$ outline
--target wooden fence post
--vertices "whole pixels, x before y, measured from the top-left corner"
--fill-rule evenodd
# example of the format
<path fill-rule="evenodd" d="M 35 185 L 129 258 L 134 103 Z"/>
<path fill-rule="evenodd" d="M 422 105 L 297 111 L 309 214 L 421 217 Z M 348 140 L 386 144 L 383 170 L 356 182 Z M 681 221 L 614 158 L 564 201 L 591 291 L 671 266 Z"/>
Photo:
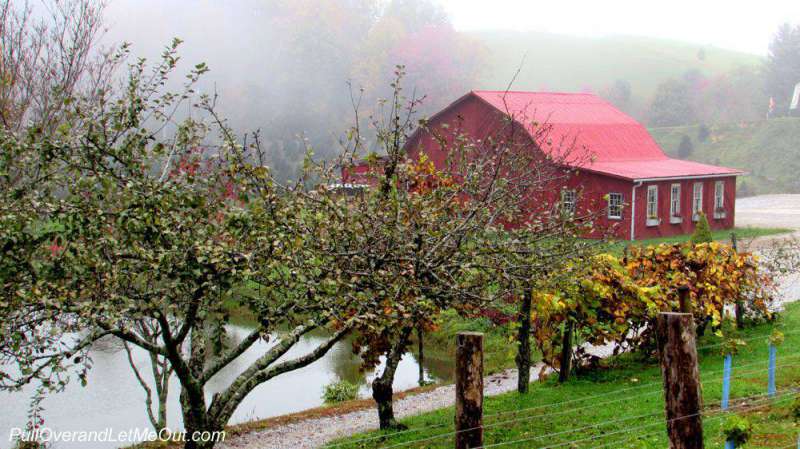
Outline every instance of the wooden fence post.
<path fill-rule="evenodd" d="M 483 430 L 482 425 L 483 403 L 483 334 L 474 332 L 463 332 L 456 335 L 456 371 L 455 376 L 456 388 L 455 425 L 456 434 L 455 443 L 456 449 L 471 449 L 483 446 Z"/>
<path fill-rule="evenodd" d="M 559 383 L 563 383 L 568 380 L 571 371 L 572 349 L 573 330 L 574 326 L 571 321 L 567 320 L 564 324 L 564 333 L 562 337 L 562 349 L 559 373 Z"/>
<path fill-rule="evenodd" d="M 660 313 L 657 320 L 657 337 L 664 383 L 667 429 L 671 449 L 703 449 L 702 409 L 700 384 L 693 315 L 688 313 Z"/>

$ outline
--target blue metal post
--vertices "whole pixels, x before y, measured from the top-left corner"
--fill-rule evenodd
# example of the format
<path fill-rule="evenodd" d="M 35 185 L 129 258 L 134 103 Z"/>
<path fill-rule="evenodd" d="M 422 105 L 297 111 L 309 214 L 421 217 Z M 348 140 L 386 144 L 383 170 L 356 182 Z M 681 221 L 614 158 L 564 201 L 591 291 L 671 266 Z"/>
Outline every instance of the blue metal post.
<path fill-rule="evenodd" d="M 721 410 L 727 410 L 728 408 L 730 393 L 730 386 L 732 366 L 732 354 L 726 354 L 724 358 L 724 363 L 723 380 L 722 391 Z"/>
<path fill-rule="evenodd" d="M 769 371 L 768 388 L 768 392 L 769 396 L 774 397 L 776 394 L 776 357 L 777 349 L 775 345 L 770 344 L 769 349 Z"/>
<path fill-rule="evenodd" d="M 726 440 L 725 445 L 725 449 L 735 449 L 735 445 L 734 441 L 730 440 Z"/>

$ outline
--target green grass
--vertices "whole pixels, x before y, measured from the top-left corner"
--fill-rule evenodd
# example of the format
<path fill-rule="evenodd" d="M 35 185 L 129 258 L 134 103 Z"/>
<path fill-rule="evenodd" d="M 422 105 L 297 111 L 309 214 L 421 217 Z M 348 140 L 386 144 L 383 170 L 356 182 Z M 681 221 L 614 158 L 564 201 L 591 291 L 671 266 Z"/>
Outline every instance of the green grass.
<path fill-rule="evenodd" d="M 451 382 L 453 374 L 453 356 L 455 352 L 455 337 L 458 332 L 484 332 L 485 362 L 484 368 L 486 374 L 493 374 L 515 366 L 516 345 L 513 341 L 511 325 L 498 326 L 494 325 L 486 318 L 464 318 L 452 311 L 447 311 L 442 314 L 439 326 L 436 331 L 426 334 L 425 339 L 425 349 L 426 365 L 438 379 Z M 539 357 L 535 353 L 533 357 Z M 414 349 L 416 353 L 416 345 Z"/>
<path fill-rule="evenodd" d="M 758 237 L 788 233 L 794 230 L 786 228 L 769 228 L 747 227 L 742 227 L 731 230 L 722 230 L 712 231 L 712 236 L 715 241 L 729 241 L 733 231 L 741 242 Z M 684 243 L 690 240 L 691 234 L 684 235 L 638 240 L 632 242 L 628 241 L 618 241 L 609 243 L 608 248 L 610 253 L 621 254 L 624 248 L 631 245 L 641 246 L 656 245 L 664 243 Z"/>
<path fill-rule="evenodd" d="M 499 447 L 520 448 L 544 447 L 593 448 L 604 447 L 663 448 L 667 446 L 662 412 L 664 408 L 660 368 L 653 360 L 644 360 L 638 355 L 627 354 L 604 361 L 601 368 L 583 373 L 561 386 L 552 379 L 534 383 L 526 396 L 511 393 L 485 398 L 485 444 L 490 445 L 519 440 L 526 441 Z M 738 332 L 736 336 L 749 342 L 734 359 L 732 393 L 732 406 L 755 424 L 754 438 L 746 447 L 780 448 L 794 443 L 798 428 L 790 417 L 791 396 L 781 395 L 773 402 L 751 402 L 745 408 L 735 399 L 766 393 L 768 348 L 766 338 L 776 326 L 786 332 L 786 340 L 779 349 L 777 382 L 779 390 L 800 387 L 800 333 L 794 333 L 800 324 L 800 304 L 791 304 L 776 322 L 754 326 Z M 411 448 L 452 448 L 453 407 L 450 407 L 401 420 L 411 431 L 396 434 L 376 432 L 357 435 L 336 442 L 338 448 L 377 448 L 409 443 L 401 446 Z M 699 340 L 700 367 L 704 401 L 707 406 L 712 406 L 721 399 L 721 376 L 723 361 L 718 345 L 723 340 L 712 335 Z M 707 448 L 721 448 L 723 443 L 720 429 L 723 415 L 713 413 L 704 418 L 704 435 Z"/>
<path fill-rule="evenodd" d="M 683 135 L 688 136 L 692 141 L 694 149 L 687 159 L 707 163 L 741 169 L 749 173 L 738 178 L 737 193 L 743 196 L 772 193 L 800 193 L 800 159 L 796 158 L 800 133 L 800 118 L 777 118 L 758 122 L 715 125 L 709 127 L 711 133 L 708 138 L 701 142 L 698 137 L 699 126 L 689 126 L 658 128 L 650 128 L 650 133 L 667 154 L 676 157 L 679 144 Z"/>
<path fill-rule="evenodd" d="M 681 77 L 687 70 L 697 70 L 712 78 L 740 66 L 760 65 L 762 58 L 756 55 L 672 40 L 633 36 L 583 37 L 532 31 L 477 31 L 468 34 L 485 47 L 486 62 L 477 87 L 485 89 L 505 89 L 519 67 L 519 73 L 512 88 L 518 90 L 590 91 L 599 92 L 619 79 L 630 82 L 633 98 L 644 107 L 657 86 L 669 78 Z M 702 60 L 699 56 L 701 48 L 706 55 Z"/>

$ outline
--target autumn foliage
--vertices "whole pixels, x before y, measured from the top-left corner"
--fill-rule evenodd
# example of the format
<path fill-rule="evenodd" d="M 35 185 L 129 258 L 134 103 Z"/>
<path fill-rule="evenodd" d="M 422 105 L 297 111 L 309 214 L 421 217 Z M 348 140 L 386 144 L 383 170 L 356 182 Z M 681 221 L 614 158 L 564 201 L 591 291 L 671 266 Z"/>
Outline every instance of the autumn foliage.
<path fill-rule="evenodd" d="M 678 288 L 686 286 L 699 332 L 704 332 L 709 325 L 717 331 L 724 317 L 725 307 L 743 300 L 751 317 L 770 317 L 768 306 L 771 300 L 772 286 L 768 275 L 759 269 L 757 256 L 747 253 L 738 253 L 729 246 L 716 242 L 697 244 L 662 244 L 657 246 L 633 247 L 624 258 L 603 254 L 595 256 L 593 262 L 574 274 L 575 281 L 568 285 L 555 285 L 537 293 L 532 314 L 535 325 L 535 340 L 543 355 L 543 362 L 558 368 L 562 342 L 562 333 L 567 323 L 574 326 L 576 336 L 582 341 L 594 345 L 615 343 L 616 352 L 624 349 L 648 351 L 655 348 L 652 321 L 659 312 L 679 310 Z M 575 356 L 590 359 L 590 355 L 578 347 Z"/>

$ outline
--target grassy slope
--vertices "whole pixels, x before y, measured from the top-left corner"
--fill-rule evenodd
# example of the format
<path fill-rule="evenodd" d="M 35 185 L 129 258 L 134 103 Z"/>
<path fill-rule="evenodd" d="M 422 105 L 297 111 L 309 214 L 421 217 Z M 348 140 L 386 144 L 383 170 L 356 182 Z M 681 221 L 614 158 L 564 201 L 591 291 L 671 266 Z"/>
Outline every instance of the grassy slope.
<path fill-rule="evenodd" d="M 731 232 L 735 232 L 739 241 L 746 241 L 758 237 L 788 233 L 794 230 L 783 228 L 766 228 L 744 227 L 731 230 L 718 230 L 712 232 L 712 236 L 715 241 L 729 241 Z M 683 243 L 689 241 L 692 235 L 680 235 L 678 236 L 664 237 L 641 240 L 633 242 L 625 241 L 621 241 L 609 243 L 608 249 L 610 253 L 620 254 L 625 247 L 632 244 L 639 246 L 656 245 L 664 243 Z"/>
<path fill-rule="evenodd" d="M 739 178 L 739 188 L 741 193 L 749 194 L 782 193 L 800 193 L 800 160 L 797 156 L 800 148 L 800 118 L 779 118 L 757 122 L 738 124 L 715 125 L 710 127 L 711 135 L 704 143 L 698 140 L 698 126 L 659 128 L 649 129 L 652 135 L 666 153 L 676 157 L 678 147 L 683 135 L 688 135 L 692 140 L 695 149 L 688 159 L 738 168 L 746 171 L 750 174 Z"/>
<path fill-rule="evenodd" d="M 663 428 L 663 404 L 660 369 L 654 362 L 643 362 L 630 354 L 605 362 L 608 366 L 582 375 L 561 386 L 551 380 L 532 384 L 530 393 L 523 396 L 513 393 L 487 398 L 485 402 L 485 445 L 535 437 L 558 432 L 563 434 L 501 447 L 558 447 L 563 442 L 597 437 L 593 440 L 564 447 L 612 447 L 663 448 L 667 444 Z M 797 426 L 790 417 L 790 406 L 795 397 L 784 395 L 767 407 L 753 409 L 766 403 L 740 404 L 734 399 L 761 394 L 766 391 L 767 336 L 775 325 L 786 332 L 786 340 L 779 350 L 778 389 L 800 386 L 800 350 L 800 333 L 794 333 L 800 324 L 800 304 L 790 304 L 786 312 L 776 324 L 763 324 L 740 332 L 737 336 L 749 342 L 735 358 L 732 403 L 740 413 L 747 415 L 755 425 L 754 437 L 747 447 L 782 448 L 796 440 Z M 381 439 L 335 446 L 338 448 L 380 447 L 432 437 L 451 432 L 453 411 L 452 407 L 403 420 L 413 431 Z M 708 407 L 720 400 L 722 360 L 718 346 L 700 350 L 704 400 Z M 723 417 L 717 414 L 705 417 L 706 448 L 722 448 L 720 426 Z M 402 446 L 416 448 L 452 448 L 452 435 Z M 720 344 L 720 338 L 709 336 L 698 342 L 701 347 Z M 373 432 L 340 441 L 344 443 L 382 434 Z M 554 405 L 565 401 L 572 401 L 568 404 Z M 436 428 L 421 429 L 429 426 L 441 426 Z M 586 399 L 601 394 L 605 396 Z"/>
<path fill-rule="evenodd" d="M 680 76 L 688 70 L 696 69 L 708 75 L 724 73 L 737 66 L 759 64 L 759 56 L 690 43 L 652 38 L 628 36 L 596 37 L 579 37 L 540 32 L 482 31 L 470 33 L 473 37 L 484 45 L 487 51 L 487 63 L 479 87 L 487 89 L 505 89 L 524 58 L 525 62 L 513 88 L 521 90 L 544 90 L 579 91 L 585 89 L 599 91 L 619 79 L 624 79 L 631 83 L 633 96 L 649 98 L 657 85 L 668 78 Z M 698 51 L 702 48 L 705 52 L 705 60 L 698 59 Z"/>

